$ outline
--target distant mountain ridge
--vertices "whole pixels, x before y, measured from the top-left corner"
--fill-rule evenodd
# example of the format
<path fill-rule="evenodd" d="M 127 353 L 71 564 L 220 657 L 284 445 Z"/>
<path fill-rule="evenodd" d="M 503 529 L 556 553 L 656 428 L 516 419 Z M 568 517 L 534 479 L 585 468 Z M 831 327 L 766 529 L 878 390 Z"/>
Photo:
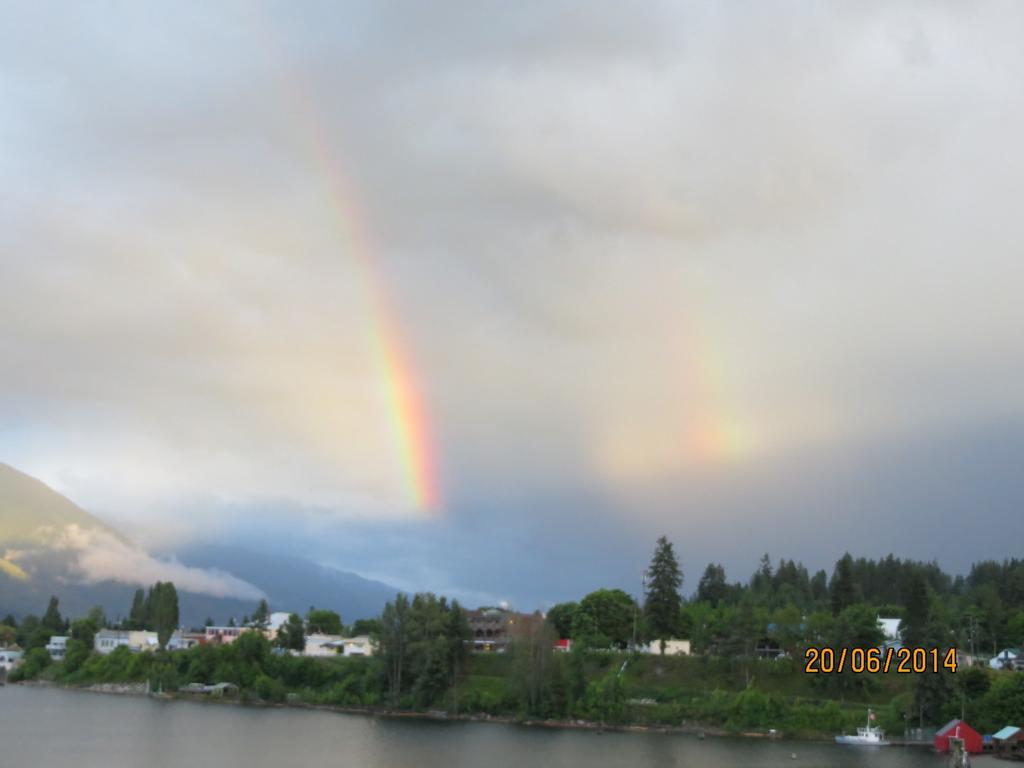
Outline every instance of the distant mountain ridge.
<path fill-rule="evenodd" d="M 253 586 L 266 595 L 272 609 L 304 613 L 311 606 L 339 611 L 346 622 L 377 615 L 397 590 L 382 583 L 297 558 L 210 544 L 188 546 L 161 559 L 146 553 L 112 528 L 42 482 L 0 462 L 0 616 L 9 612 L 17 616 L 42 613 L 51 594 L 58 596 L 63 616 L 83 616 L 92 606 L 101 605 L 111 620 L 127 614 L 134 590 L 156 580 L 164 570 L 171 574 L 208 574 L 211 583 L 248 584 L 244 594 L 254 594 Z M 182 623 L 199 627 L 208 616 L 221 623 L 254 612 L 256 599 L 243 599 L 184 589 L 179 585 Z"/>
<path fill-rule="evenodd" d="M 367 579 L 355 574 L 294 557 L 253 552 L 242 548 L 210 544 L 198 544 L 178 550 L 176 554 L 181 562 L 191 566 L 224 570 L 258 587 L 265 592 L 272 610 L 286 610 L 304 613 L 311 606 L 339 611 L 345 623 L 360 618 L 369 618 L 379 615 L 386 601 L 391 600 L 399 590 L 382 582 Z"/>

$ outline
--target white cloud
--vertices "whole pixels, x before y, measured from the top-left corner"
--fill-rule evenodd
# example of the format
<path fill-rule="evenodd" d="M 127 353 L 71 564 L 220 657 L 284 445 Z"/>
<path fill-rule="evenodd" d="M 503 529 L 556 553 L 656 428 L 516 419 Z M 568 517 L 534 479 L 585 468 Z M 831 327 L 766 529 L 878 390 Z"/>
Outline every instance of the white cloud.
<path fill-rule="evenodd" d="M 261 590 L 249 583 L 223 571 L 191 567 L 174 560 L 161 560 L 106 531 L 82 528 L 74 523 L 56 534 L 51 544 L 57 549 L 71 551 L 77 554 L 77 567 L 84 583 L 94 583 L 110 580 L 129 584 L 148 585 L 158 581 L 173 582 L 178 589 L 220 598 L 236 598 L 246 600 L 257 600 L 266 596 Z"/>

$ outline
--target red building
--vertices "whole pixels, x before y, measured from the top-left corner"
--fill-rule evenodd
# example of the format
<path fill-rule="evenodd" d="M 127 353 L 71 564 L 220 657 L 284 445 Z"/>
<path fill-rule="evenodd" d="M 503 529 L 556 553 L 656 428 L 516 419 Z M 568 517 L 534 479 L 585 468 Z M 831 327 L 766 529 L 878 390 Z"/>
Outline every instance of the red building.
<path fill-rule="evenodd" d="M 966 751 L 972 754 L 981 753 L 983 748 L 983 740 L 981 735 L 965 722 L 959 719 L 954 719 L 937 731 L 933 741 L 937 752 L 950 752 L 950 738 L 958 738 L 963 740 Z"/>

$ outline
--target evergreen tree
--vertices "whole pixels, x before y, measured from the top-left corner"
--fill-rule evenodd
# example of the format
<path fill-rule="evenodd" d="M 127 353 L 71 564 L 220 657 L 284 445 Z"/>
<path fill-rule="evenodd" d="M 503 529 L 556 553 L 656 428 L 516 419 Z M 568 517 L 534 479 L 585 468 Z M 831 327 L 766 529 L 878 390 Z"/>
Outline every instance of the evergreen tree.
<path fill-rule="evenodd" d="M 145 608 L 145 592 L 140 586 L 135 592 L 131 600 L 131 608 L 128 612 L 128 629 L 135 630 L 144 630 L 146 625 Z"/>
<path fill-rule="evenodd" d="M 280 647 L 291 650 L 302 652 L 305 648 L 305 627 L 302 619 L 298 614 L 292 613 L 289 616 L 287 621 L 279 628 L 276 639 L 276 644 Z"/>
<path fill-rule="evenodd" d="M 728 593 L 728 588 L 725 571 L 722 565 L 709 562 L 698 584 L 697 595 L 697 600 L 710 603 L 712 607 L 717 607 L 724 602 Z"/>
<path fill-rule="evenodd" d="M 452 601 L 445 628 L 445 637 L 447 653 L 447 664 L 452 695 L 452 704 L 454 711 L 458 712 L 458 703 L 459 685 L 470 650 L 470 645 L 473 635 L 466 615 L 456 599 Z"/>
<path fill-rule="evenodd" d="M 905 615 L 900 625 L 903 641 L 908 646 L 917 646 L 923 643 L 930 616 L 930 602 L 927 585 L 921 573 L 914 573 L 910 577 L 906 586 L 906 593 L 904 597 Z"/>
<path fill-rule="evenodd" d="M 399 593 L 394 602 L 386 603 L 381 617 L 378 639 L 380 654 L 384 662 L 387 676 L 390 702 L 393 706 L 398 704 L 402 688 L 402 680 L 409 641 L 409 602 L 406 595 Z"/>
<path fill-rule="evenodd" d="M 651 636 L 661 640 L 661 653 L 664 654 L 664 640 L 671 638 L 677 630 L 681 601 L 679 590 L 682 584 L 682 575 L 672 544 L 664 535 L 657 540 L 656 548 L 649 568 L 646 598 L 644 609 L 648 630 Z"/>
<path fill-rule="evenodd" d="M 825 570 L 818 570 L 810 580 L 810 589 L 812 599 L 820 606 L 824 606 L 829 599 L 828 580 Z"/>
<path fill-rule="evenodd" d="M 59 611 L 59 602 L 57 596 L 51 596 L 47 609 L 42 618 L 41 623 L 42 628 L 54 634 L 60 634 L 64 632 L 66 625 Z"/>
<path fill-rule="evenodd" d="M 762 594 L 770 592 L 773 586 L 773 571 L 769 554 L 765 553 L 760 560 L 759 567 L 751 579 L 750 587 L 754 592 Z"/>
<path fill-rule="evenodd" d="M 169 640 L 178 627 L 179 617 L 179 603 L 176 588 L 172 582 L 158 582 L 150 589 L 150 621 L 154 631 L 156 631 L 160 648 L 165 649 Z"/>
<path fill-rule="evenodd" d="M 830 594 L 833 616 L 837 616 L 845 609 L 858 601 L 857 588 L 854 578 L 852 557 L 847 552 L 836 564 L 830 587 Z"/>
<path fill-rule="evenodd" d="M 261 599 L 255 612 L 252 617 L 252 623 L 258 628 L 262 630 L 267 628 L 269 621 L 270 612 L 268 603 L 266 599 Z"/>

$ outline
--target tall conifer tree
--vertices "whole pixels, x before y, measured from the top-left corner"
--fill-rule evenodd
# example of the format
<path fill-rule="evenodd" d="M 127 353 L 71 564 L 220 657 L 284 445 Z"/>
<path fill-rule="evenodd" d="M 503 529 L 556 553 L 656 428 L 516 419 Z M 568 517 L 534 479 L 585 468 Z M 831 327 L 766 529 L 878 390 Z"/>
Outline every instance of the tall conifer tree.
<path fill-rule="evenodd" d="M 646 598 L 644 609 L 650 635 L 660 640 L 661 653 L 664 654 L 665 640 L 672 637 L 677 629 L 682 600 L 679 592 L 683 578 L 672 544 L 664 535 L 657 540 L 656 548 L 649 568 Z"/>

